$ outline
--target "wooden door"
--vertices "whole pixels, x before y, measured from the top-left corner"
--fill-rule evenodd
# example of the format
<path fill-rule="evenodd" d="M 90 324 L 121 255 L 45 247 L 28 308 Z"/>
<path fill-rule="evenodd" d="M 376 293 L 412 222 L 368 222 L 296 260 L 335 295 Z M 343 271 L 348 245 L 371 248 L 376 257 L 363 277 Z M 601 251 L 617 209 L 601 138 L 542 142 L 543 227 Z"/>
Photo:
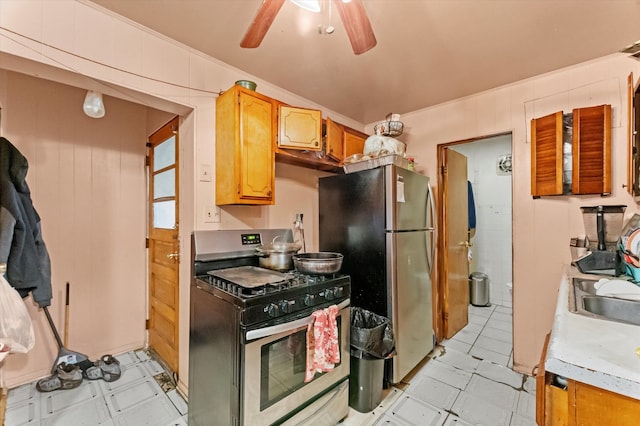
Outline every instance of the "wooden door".
<path fill-rule="evenodd" d="M 534 197 L 552 195 L 563 195 L 563 113 L 560 111 L 531 121 L 531 192 Z"/>
<path fill-rule="evenodd" d="M 611 105 L 602 105 L 593 107 L 582 108 L 573 110 L 572 183 L 572 194 L 596 194 L 607 195 L 611 193 Z"/>
<path fill-rule="evenodd" d="M 149 266 L 149 309 L 148 332 L 149 346 L 174 373 L 178 371 L 178 348 L 179 288 L 178 283 L 180 258 L 179 247 L 179 196 L 178 185 L 179 179 L 178 156 L 179 148 L 178 119 L 177 117 L 150 136 L 149 141 Z"/>
<path fill-rule="evenodd" d="M 444 334 L 446 338 L 451 338 L 468 323 L 469 287 L 468 238 L 468 195 L 467 172 L 467 157 L 448 148 L 444 148 L 443 153 L 444 157 L 442 164 L 443 202 L 442 207 L 444 248 L 443 265 L 443 294 L 442 305 L 444 316 Z"/>

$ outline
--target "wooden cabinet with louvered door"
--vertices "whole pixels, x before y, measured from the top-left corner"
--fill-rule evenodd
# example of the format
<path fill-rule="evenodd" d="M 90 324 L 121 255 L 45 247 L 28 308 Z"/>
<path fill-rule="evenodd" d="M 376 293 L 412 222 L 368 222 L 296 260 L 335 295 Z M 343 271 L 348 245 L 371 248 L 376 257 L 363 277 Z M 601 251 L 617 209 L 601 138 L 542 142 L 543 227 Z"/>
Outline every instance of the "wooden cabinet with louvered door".
<path fill-rule="evenodd" d="M 611 105 L 601 105 L 592 107 L 574 109 L 571 114 L 565 115 L 560 111 L 531 121 L 531 192 L 534 197 L 557 195 L 580 195 L 591 194 L 608 195 L 611 191 Z"/>
<path fill-rule="evenodd" d="M 235 85 L 217 98 L 216 105 L 216 205 L 237 204 L 260 205 L 273 205 L 275 200 L 274 190 L 275 180 L 275 157 L 273 147 L 275 119 L 273 100 L 256 92 Z"/>
<path fill-rule="evenodd" d="M 557 112 L 531 121 L 531 190 L 534 197 L 550 195 L 561 195 L 563 191 L 563 116 L 562 112 Z"/>
<path fill-rule="evenodd" d="M 572 173 L 572 193 L 577 195 L 588 194 L 596 194 L 607 195 L 611 193 L 611 105 L 602 105 L 593 107 L 573 109 L 573 134 L 572 157 L 573 166 Z"/>
<path fill-rule="evenodd" d="M 628 193 L 633 196 L 636 202 L 640 201 L 640 82 L 636 83 L 634 80 L 633 73 L 629 73 L 627 86 L 628 94 L 628 143 L 627 156 L 628 154 L 627 187 Z"/>

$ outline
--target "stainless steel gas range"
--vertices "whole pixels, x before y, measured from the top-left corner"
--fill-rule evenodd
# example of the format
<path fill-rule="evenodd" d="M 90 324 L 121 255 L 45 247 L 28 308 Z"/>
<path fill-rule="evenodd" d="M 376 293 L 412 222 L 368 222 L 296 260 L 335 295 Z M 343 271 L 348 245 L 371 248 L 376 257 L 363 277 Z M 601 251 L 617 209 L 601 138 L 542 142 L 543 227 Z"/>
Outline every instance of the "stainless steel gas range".
<path fill-rule="evenodd" d="M 197 231 L 192 234 L 192 274 L 190 310 L 189 377 L 189 425 L 261 425 L 284 424 L 334 425 L 348 415 L 349 338 L 351 277 L 342 274 L 322 275 L 303 275 L 293 271 L 281 272 L 260 268 L 255 248 L 279 236 L 279 241 L 290 242 L 292 237 L 291 229 L 265 229 L 259 230 Z M 316 374 L 310 382 L 304 382 L 307 360 L 306 333 L 314 311 L 338 305 L 337 325 L 341 359 L 331 371 Z"/>

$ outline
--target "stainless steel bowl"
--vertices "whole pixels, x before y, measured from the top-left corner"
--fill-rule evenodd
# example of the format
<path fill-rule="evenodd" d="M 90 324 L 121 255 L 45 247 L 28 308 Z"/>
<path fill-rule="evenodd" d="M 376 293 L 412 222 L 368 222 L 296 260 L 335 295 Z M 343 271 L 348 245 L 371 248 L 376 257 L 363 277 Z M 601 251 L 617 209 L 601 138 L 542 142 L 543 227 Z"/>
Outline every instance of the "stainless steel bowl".
<path fill-rule="evenodd" d="M 339 271 L 341 267 L 343 259 L 343 254 L 332 252 L 318 252 L 316 253 L 308 253 L 296 254 L 292 256 L 293 263 L 296 270 L 303 274 L 318 275 L 326 275 L 335 273 Z"/>

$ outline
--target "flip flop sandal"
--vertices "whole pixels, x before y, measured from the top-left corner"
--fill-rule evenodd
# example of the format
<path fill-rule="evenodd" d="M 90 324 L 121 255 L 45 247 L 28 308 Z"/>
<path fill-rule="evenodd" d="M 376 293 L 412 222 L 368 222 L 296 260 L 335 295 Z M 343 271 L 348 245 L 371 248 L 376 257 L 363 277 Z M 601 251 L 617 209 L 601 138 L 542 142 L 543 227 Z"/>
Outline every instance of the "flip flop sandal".
<path fill-rule="evenodd" d="M 94 380 L 101 379 L 107 382 L 111 382 L 120 378 L 121 374 L 121 370 L 119 361 L 111 355 L 103 355 L 100 360 L 94 362 L 92 366 L 84 370 L 84 375 L 90 380 Z"/>
<path fill-rule="evenodd" d="M 79 367 L 74 364 L 67 364 L 64 361 L 57 366 L 54 374 L 46 378 L 39 380 L 36 385 L 36 389 L 41 392 L 48 392 L 60 389 L 72 389 L 78 387 L 83 381 L 82 373 Z"/>

